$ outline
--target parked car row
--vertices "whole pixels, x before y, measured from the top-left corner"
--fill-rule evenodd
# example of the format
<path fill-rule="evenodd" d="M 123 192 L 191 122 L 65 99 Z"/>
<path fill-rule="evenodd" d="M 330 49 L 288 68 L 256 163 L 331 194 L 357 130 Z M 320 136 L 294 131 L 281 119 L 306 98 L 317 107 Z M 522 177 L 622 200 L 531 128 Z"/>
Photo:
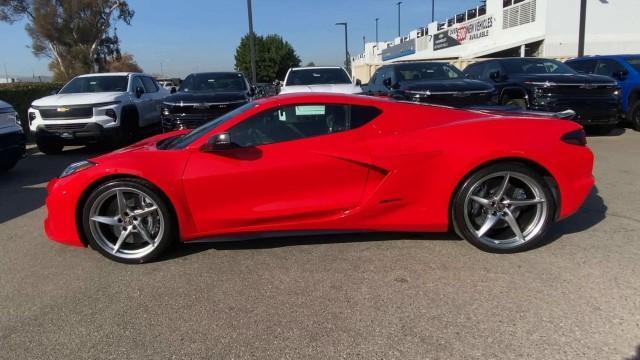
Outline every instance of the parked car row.
<path fill-rule="evenodd" d="M 20 122 L 19 115 L 11 105 L 0 100 L 0 174 L 14 167 L 19 160 L 25 153 L 25 137 Z"/>

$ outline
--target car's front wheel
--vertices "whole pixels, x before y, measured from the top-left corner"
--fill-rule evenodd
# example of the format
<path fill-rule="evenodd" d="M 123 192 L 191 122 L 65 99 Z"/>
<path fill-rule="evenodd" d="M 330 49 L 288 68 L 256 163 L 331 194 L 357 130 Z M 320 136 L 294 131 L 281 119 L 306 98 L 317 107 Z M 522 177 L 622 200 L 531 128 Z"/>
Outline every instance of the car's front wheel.
<path fill-rule="evenodd" d="M 122 263 L 143 263 L 153 260 L 167 249 L 175 240 L 177 236 L 175 221 L 168 203 L 153 186 L 143 181 L 134 179 L 111 181 L 99 186 L 89 194 L 84 204 L 82 215 L 82 223 L 84 234 L 92 247 L 108 258 Z"/>
<path fill-rule="evenodd" d="M 630 105 L 628 114 L 627 115 L 627 119 L 630 123 L 633 129 L 637 131 L 640 131 L 640 100 Z"/>
<path fill-rule="evenodd" d="M 544 235 L 553 222 L 555 211 L 555 202 L 548 184 L 540 175 L 529 167 L 515 162 L 506 162 L 486 167 L 474 173 L 466 180 L 457 193 L 452 204 L 452 219 L 455 230 L 462 237 L 481 249 L 492 252 L 517 252 L 533 248 L 544 240 Z"/>

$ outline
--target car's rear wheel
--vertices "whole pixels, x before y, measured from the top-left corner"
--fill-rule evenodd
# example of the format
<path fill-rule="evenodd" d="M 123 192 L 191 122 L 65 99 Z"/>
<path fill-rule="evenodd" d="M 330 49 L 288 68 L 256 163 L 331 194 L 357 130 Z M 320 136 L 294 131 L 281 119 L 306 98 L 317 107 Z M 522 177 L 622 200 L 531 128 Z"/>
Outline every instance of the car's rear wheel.
<path fill-rule="evenodd" d="M 492 252 L 517 252 L 533 248 L 544 240 L 544 235 L 553 222 L 555 211 L 555 202 L 549 186 L 541 176 L 530 168 L 522 164 L 514 162 L 506 162 L 486 167 L 472 174 L 464 183 L 456 195 L 452 207 L 452 219 L 455 230 L 462 237 L 480 249 Z"/>
<path fill-rule="evenodd" d="M 116 261 L 126 263 L 143 263 L 153 260 L 167 249 L 176 238 L 176 225 L 168 204 L 153 186 L 141 180 L 128 179 L 110 181 L 98 187 L 88 196 L 83 208 L 82 219 L 84 233 L 91 246 L 105 256 Z"/>
<path fill-rule="evenodd" d="M 56 141 L 48 140 L 37 140 L 36 143 L 38 150 L 43 153 L 49 155 L 56 154 L 60 154 L 65 146 L 61 143 Z"/>

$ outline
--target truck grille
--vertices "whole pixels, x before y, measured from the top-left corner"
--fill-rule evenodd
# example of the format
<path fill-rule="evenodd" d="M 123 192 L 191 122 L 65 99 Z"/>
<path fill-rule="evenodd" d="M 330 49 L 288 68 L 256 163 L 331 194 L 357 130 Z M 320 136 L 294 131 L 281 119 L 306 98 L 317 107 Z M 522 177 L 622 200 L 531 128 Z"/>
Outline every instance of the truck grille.
<path fill-rule="evenodd" d="M 76 119 L 91 118 L 93 115 L 93 107 L 67 107 L 62 106 L 54 108 L 42 108 L 39 110 L 43 120 L 58 119 Z"/>
<path fill-rule="evenodd" d="M 87 124 L 85 123 L 75 123 L 71 124 L 48 124 L 44 125 L 44 128 L 48 131 L 76 131 L 81 130 L 85 128 Z"/>

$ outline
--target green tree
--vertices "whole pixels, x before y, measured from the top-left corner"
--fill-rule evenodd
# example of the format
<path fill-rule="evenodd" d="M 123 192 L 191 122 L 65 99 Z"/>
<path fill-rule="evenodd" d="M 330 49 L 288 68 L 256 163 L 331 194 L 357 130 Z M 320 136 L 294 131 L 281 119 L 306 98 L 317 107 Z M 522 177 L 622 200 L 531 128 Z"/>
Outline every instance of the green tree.
<path fill-rule="evenodd" d="M 96 71 L 98 67 L 96 61 L 101 41 L 108 35 L 113 17 L 129 25 L 134 15 L 125 0 L 0 0 L 0 21 L 11 23 L 23 20 L 27 22 L 25 28 L 32 40 L 31 49 L 35 56 L 50 58 L 51 62 L 49 67 L 60 80 L 66 80 L 78 74 Z"/>
<path fill-rule="evenodd" d="M 281 36 L 275 34 L 271 34 L 266 36 L 255 36 L 256 56 L 256 73 L 258 82 L 270 82 L 277 79 L 283 79 L 289 68 L 300 66 L 300 59 L 297 55 L 291 44 L 284 40 Z M 248 77 L 250 77 L 251 71 L 251 65 L 249 39 L 248 33 L 240 41 L 235 54 L 235 69 L 242 72 Z"/>
<path fill-rule="evenodd" d="M 312 61 L 309 62 L 304 66 L 309 67 L 314 67 L 317 65 Z"/>

